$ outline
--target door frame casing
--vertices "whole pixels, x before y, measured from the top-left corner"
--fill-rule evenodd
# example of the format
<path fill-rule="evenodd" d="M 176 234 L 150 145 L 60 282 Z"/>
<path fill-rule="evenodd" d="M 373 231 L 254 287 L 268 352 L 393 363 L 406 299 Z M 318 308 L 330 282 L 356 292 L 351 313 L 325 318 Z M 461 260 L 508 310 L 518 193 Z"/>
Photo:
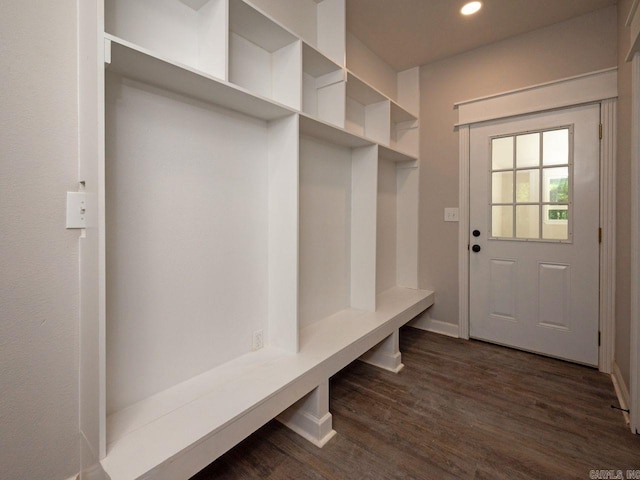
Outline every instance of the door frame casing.
<path fill-rule="evenodd" d="M 640 252 L 638 247 L 640 240 L 640 99 L 640 0 L 633 0 L 625 25 L 629 32 L 629 50 L 625 61 L 631 62 L 632 79 L 631 84 L 631 141 L 631 270 L 630 353 L 630 427 L 632 432 L 640 435 L 640 292 Z"/>
<path fill-rule="evenodd" d="M 459 134 L 459 235 L 458 254 L 459 276 L 459 338 L 468 339 L 470 327 L 469 308 L 469 221 L 470 199 L 469 195 L 470 181 L 470 125 L 496 120 L 596 103 L 601 105 L 600 119 L 602 126 L 602 139 L 600 146 L 600 224 L 602 230 L 602 242 L 600 246 L 600 276 L 599 280 L 600 294 L 599 328 L 601 335 L 599 350 L 599 370 L 606 373 L 612 373 L 615 340 L 615 181 L 617 80 L 617 67 L 471 100 L 455 103 L 459 116 L 457 127 Z"/>

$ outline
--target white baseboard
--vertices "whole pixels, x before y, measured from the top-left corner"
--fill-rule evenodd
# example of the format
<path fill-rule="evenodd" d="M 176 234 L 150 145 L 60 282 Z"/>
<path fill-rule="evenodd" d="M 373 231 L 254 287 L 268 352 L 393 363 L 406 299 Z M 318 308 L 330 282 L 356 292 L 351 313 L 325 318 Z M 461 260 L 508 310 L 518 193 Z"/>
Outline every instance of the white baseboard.
<path fill-rule="evenodd" d="M 445 322 L 431 318 L 427 311 L 425 313 L 417 317 L 407 324 L 408 326 L 419 329 L 455 338 L 459 338 L 459 325 Z"/>
<path fill-rule="evenodd" d="M 619 367 L 615 361 L 613 363 L 613 372 L 611 376 L 615 391 L 619 401 L 621 408 L 625 409 L 629 409 L 630 401 L 630 397 L 629 390 L 623 378 Z M 630 421 L 629 414 L 623 411 L 623 416 L 628 427 L 630 425 Z"/>

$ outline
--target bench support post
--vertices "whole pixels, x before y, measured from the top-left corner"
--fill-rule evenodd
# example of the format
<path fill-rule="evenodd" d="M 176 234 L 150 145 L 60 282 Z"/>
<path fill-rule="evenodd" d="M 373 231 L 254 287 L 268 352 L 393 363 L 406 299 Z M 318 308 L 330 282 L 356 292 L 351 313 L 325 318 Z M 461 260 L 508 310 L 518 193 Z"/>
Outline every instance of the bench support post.
<path fill-rule="evenodd" d="M 277 419 L 283 424 L 309 441 L 318 447 L 323 447 L 336 433 L 332 426 L 332 416 L 329 410 L 329 381 L 327 379 L 312 391 L 278 416 Z"/>

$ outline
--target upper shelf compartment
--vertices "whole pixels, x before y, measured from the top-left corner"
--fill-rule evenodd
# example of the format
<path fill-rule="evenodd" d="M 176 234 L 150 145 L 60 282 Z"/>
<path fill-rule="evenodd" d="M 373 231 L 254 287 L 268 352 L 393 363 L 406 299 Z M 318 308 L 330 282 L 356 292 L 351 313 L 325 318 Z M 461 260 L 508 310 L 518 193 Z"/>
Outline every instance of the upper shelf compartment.
<path fill-rule="evenodd" d="M 284 29 L 243 0 L 229 0 L 229 81 L 258 94 L 284 104 L 297 110 L 301 110 L 301 92 L 300 79 L 302 67 L 301 41 L 291 33 Z"/>
<path fill-rule="evenodd" d="M 345 0 L 250 0 L 253 4 L 275 19 L 281 24 L 285 25 L 306 42 L 343 67 L 345 64 L 346 37 L 345 33 L 346 25 Z"/>
<path fill-rule="evenodd" d="M 348 71 L 346 90 L 346 121 L 345 128 L 354 133 L 363 136 L 383 145 L 390 145 L 390 103 L 389 99 Z"/>
<path fill-rule="evenodd" d="M 227 0 L 105 0 L 105 32 L 150 50 L 173 61 L 189 66 L 226 81 L 227 9 Z"/>
<path fill-rule="evenodd" d="M 113 72 L 144 83 L 168 90 L 209 103 L 265 120 L 271 120 L 281 118 L 292 113 L 288 108 L 252 94 L 239 87 L 217 79 L 197 70 L 158 56 L 145 49 L 109 35 L 105 35 L 105 60 L 108 66 L 108 71 Z"/>
<path fill-rule="evenodd" d="M 345 81 L 344 70 L 337 64 L 315 49 L 304 43 L 303 48 L 303 100 L 302 111 L 313 117 L 340 127 L 344 129 L 345 107 Z"/>
<path fill-rule="evenodd" d="M 415 116 L 394 102 L 391 102 L 391 128 L 390 147 L 407 154 L 417 156 L 419 151 L 419 122 L 416 116 Z"/>

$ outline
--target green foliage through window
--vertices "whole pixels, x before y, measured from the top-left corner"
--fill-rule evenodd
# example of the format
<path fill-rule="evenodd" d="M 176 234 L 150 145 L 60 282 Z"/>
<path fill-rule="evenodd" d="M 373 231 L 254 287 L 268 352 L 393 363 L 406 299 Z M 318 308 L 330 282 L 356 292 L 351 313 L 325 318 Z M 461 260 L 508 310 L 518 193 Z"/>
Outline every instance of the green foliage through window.
<path fill-rule="evenodd" d="M 568 203 L 569 199 L 568 178 L 556 178 L 550 180 L 549 185 L 549 196 L 550 202 L 559 203 Z"/>
<path fill-rule="evenodd" d="M 567 210 L 555 209 L 550 209 L 548 212 L 548 220 L 568 220 L 568 212 Z"/>

